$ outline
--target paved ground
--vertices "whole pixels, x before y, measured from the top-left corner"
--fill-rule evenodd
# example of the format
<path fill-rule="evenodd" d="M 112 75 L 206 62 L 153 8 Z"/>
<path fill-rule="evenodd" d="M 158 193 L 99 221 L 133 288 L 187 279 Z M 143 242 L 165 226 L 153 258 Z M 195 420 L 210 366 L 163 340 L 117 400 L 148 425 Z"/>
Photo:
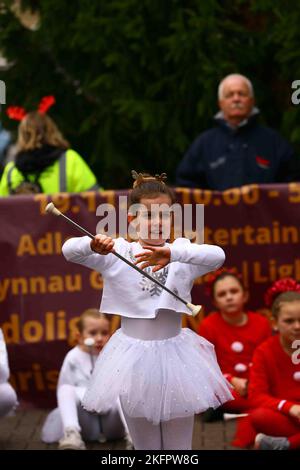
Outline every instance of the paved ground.
<path fill-rule="evenodd" d="M 47 445 L 41 442 L 40 437 L 40 431 L 45 418 L 48 412 L 47 410 L 19 410 L 14 417 L 4 418 L 0 420 L 0 450 L 4 450 L 8 449 L 12 450 L 23 449 L 33 450 L 56 449 L 56 445 Z M 194 431 L 193 444 L 193 450 L 222 450 L 235 449 L 229 444 L 233 437 L 235 429 L 235 420 L 226 422 L 221 421 L 210 423 L 204 423 L 196 416 Z M 106 444 L 90 443 L 87 448 L 91 449 L 125 450 L 125 445 L 124 441 L 114 441 L 116 442 Z"/>

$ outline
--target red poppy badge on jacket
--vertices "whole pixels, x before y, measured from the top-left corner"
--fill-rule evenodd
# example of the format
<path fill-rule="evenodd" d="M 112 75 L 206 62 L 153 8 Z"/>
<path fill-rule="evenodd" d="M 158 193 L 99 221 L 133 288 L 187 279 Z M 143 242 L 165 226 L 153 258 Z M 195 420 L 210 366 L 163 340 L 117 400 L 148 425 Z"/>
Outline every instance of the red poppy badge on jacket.
<path fill-rule="evenodd" d="M 256 156 L 256 161 L 258 166 L 264 169 L 266 169 L 270 168 L 270 161 L 260 156 Z"/>

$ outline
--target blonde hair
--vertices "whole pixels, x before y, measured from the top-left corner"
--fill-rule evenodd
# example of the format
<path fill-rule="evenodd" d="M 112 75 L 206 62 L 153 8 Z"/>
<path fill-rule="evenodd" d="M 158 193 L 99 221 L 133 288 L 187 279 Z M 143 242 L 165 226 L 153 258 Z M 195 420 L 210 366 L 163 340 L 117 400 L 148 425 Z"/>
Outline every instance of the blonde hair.
<path fill-rule="evenodd" d="M 103 319 L 107 319 L 110 323 L 110 316 L 104 313 L 100 312 L 96 309 L 94 308 L 90 308 L 86 310 L 80 315 L 80 316 L 77 322 L 76 321 L 76 326 L 80 334 L 81 333 L 82 333 L 84 329 L 84 323 L 86 318 Z"/>
<path fill-rule="evenodd" d="M 17 145 L 18 151 L 25 151 L 32 150 L 43 147 L 45 145 L 49 145 L 67 150 L 70 146 L 69 142 L 65 139 L 52 119 L 47 114 L 34 111 L 27 114 L 19 124 Z"/>

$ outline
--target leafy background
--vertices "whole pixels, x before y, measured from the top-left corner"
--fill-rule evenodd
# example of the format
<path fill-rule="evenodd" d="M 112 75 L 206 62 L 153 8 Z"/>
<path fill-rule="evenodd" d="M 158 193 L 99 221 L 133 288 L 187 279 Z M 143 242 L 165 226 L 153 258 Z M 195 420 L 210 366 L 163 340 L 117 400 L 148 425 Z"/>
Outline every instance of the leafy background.
<path fill-rule="evenodd" d="M 212 125 L 212 118 L 218 108 L 216 98 L 218 82 L 228 73 L 237 72 L 247 75 L 253 82 L 263 122 L 277 129 L 291 141 L 300 157 L 299 107 L 291 104 L 292 81 L 300 77 L 300 1 L 268 0 L 247 1 L 243 0 L 71 0 L 45 0 L 17 1 L 3 0 L 0 4 L 0 50 L 12 66 L 0 72 L 0 77 L 7 85 L 7 105 L 19 104 L 33 110 L 43 95 L 54 94 L 58 102 L 50 113 L 72 145 L 89 162 L 104 188 L 125 188 L 130 186 L 130 170 L 167 173 L 172 184 L 177 165 L 188 146 L 199 133 Z M 28 27 L 23 22 L 30 10 L 38 19 L 38 24 Z M 2 111 L 3 126 L 15 131 L 17 123 L 8 121 Z"/>

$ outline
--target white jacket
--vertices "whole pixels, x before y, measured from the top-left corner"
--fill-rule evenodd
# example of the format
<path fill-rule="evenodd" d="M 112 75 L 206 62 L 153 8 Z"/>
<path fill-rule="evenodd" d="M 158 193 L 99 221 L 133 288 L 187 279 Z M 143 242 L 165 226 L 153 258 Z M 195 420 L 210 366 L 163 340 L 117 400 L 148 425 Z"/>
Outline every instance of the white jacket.
<path fill-rule="evenodd" d="M 81 264 L 102 274 L 104 285 L 100 310 L 105 313 L 116 314 L 132 318 L 155 318 L 159 309 L 170 309 L 178 312 L 191 313 L 185 305 L 170 294 L 143 276 L 111 253 L 107 255 L 101 255 L 94 252 L 90 246 L 91 241 L 89 237 L 80 237 L 67 240 L 64 244 L 62 250 L 66 260 Z M 150 268 L 146 268 L 147 272 L 156 277 L 167 287 L 189 303 L 191 299 L 191 291 L 195 278 L 217 269 L 222 265 L 225 259 L 224 251 L 220 247 L 213 245 L 204 245 L 193 244 L 186 238 L 178 238 L 171 244 L 165 243 L 171 249 L 171 262 L 167 267 L 155 273 Z M 144 250 L 139 242 L 129 242 L 122 238 L 117 238 L 115 240 L 114 250 L 132 262 L 136 261 L 134 255 Z"/>

